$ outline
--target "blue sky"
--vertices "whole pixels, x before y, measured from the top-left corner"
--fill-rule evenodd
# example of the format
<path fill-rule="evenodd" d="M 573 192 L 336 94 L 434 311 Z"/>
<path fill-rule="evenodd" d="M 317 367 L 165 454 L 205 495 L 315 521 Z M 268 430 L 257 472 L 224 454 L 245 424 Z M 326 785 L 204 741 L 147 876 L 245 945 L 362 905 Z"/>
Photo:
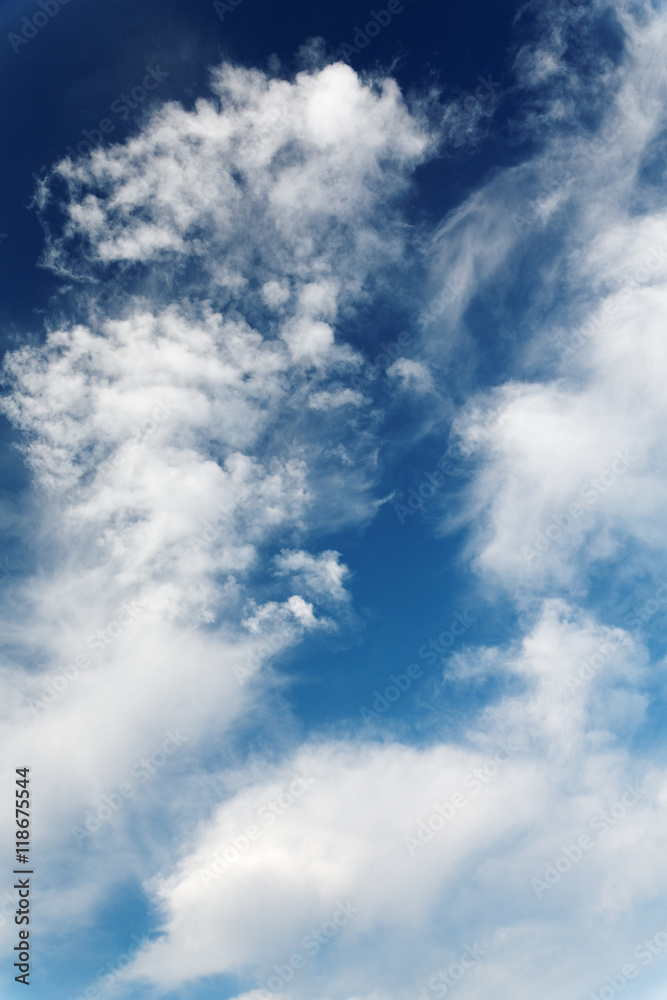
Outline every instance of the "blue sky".
<path fill-rule="evenodd" d="M 38 1000 L 267 1000 L 407 1000 L 411 998 L 590 1000 L 662 1000 L 667 951 L 664 735 L 667 580 L 664 311 L 667 292 L 667 212 L 664 165 L 667 10 L 661 2 L 386 4 L 151 3 L 44 2 L 3 5 L 0 322 L 4 358 L 0 407 L 3 787 L 10 804 L 16 765 L 31 767 L 34 880 L 31 917 L 31 987 Z M 15 992 L 12 852 L 6 848 L 1 924 L 4 996 Z M 3 814 L 3 843 L 13 845 L 14 816 Z"/>

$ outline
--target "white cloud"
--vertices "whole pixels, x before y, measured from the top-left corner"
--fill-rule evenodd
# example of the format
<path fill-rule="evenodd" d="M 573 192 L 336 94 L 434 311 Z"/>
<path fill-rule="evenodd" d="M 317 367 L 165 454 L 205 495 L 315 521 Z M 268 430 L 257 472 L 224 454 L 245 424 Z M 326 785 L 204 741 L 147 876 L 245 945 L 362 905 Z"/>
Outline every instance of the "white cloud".
<path fill-rule="evenodd" d="M 384 249 L 400 253 L 400 241 L 386 233 L 383 241 L 376 227 L 382 216 L 376 210 L 405 188 L 407 171 L 423 158 L 430 142 L 425 131 L 405 107 L 395 82 L 387 78 L 375 88 L 364 84 L 349 67 L 338 63 L 313 74 L 299 73 L 294 83 L 264 77 L 261 73 L 223 65 L 212 76 L 213 99 L 200 99 L 193 113 L 170 104 L 158 111 L 140 134 L 126 144 L 95 151 L 90 158 L 74 164 L 66 159 L 54 172 L 71 187 L 64 232 L 54 244 L 52 259 L 66 266 L 65 251 L 81 239 L 95 260 L 146 260 L 195 255 L 216 280 L 222 258 L 230 272 L 246 282 L 251 260 L 264 274 L 263 289 L 275 303 L 277 287 L 283 304 L 286 277 L 312 288 L 327 289 L 329 313 L 334 312 L 336 292 L 330 265 L 333 256 L 339 261 L 335 284 L 353 288 Z M 312 304 L 312 290 L 301 293 L 307 310 Z M 245 240 L 235 239 L 242 228 Z"/>
<path fill-rule="evenodd" d="M 403 388 L 408 389 L 424 394 L 434 392 L 434 383 L 430 372 L 426 366 L 421 362 L 406 358 L 399 358 L 386 370 L 389 378 L 399 382 Z"/>
<path fill-rule="evenodd" d="M 293 551 L 283 550 L 276 558 L 276 564 L 279 574 L 294 574 L 297 578 L 302 580 L 306 587 L 314 593 L 327 595 L 338 601 L 347 599 L 349 595 L 342 582 L 348 576 L 349 571 L 345 565 L 340 563 L 340 553 L 330 550 L 314 556 L 304 551 Z"/>
<path fill-rule="evenodd" d="M 328 411 L 342 407 L 349 406 L 358 407 L 363 405 L 368 401 L 360 392 L 346 388 L 329 391 L 321 391 L 313 394 L 309 397 L 308 404 L 313 409 L 324 411 Z"/>
<path fill-rule="evenodd" d="M 629 45 L 624 63 L 607 80 L 610 98 L 598 130 L 588 138 L 554 135 L 533 162 L 496 179 L 457 213 L 455 226 L 463 228 L 455 246 L 471 248 L 458 268 L 463 284 L 454 316 L 486 286 L 499 289 L 518 268 L 536 262 L 531 284 L 547 308 L 527 344 L 514 353 L 512 378 L 464 406 L 453 428 L 464 453 L 477 452 L 479 464 L 460 519 L 452 516 L 451 525 L 475 519 L 471 552 L 478 568 L 514 592 L 555 584 L 585 587 L 588 572 L 600 563 L 616 560 L 631 539 L 639 559 L 649 563 L 667 544 L 659 516 L 667 491 L 663 433 L 665 352 L 660 319 L 667 302 L 667 219 L 661 200 L 642 176 L 642 167 L 663 128 L 665 80 L 658 61 L 667 29 L 664 19 L 655 13 L 641 26 L 625 18 Z M 474 212 L 484 202 L 498 232 L 492 239 Z M 544 193 L 517 206 L 518 182 L 522 176 L 525 188 Z M 510 225 L 505 194 L 509 190 L 520 221 Z M 554 246 L 561 251 L 553 264 Z"/>
<path fill-rule="evenodd" d="M 335 628 L 338 614 L 346 615 L 345 568 L 334 551 L 310 556 L 306 548 L 321 525 L 361 524 L 374 514 L 377 443 L 373 420 L 343 430 L 334 444 L 321 443 L 302 419 L 310 399 L 327 405 L 337 397 L 340 376 L 358 368 L 362 357 L 345 343 L 339 320 L 369 295 L 364 284 L 384 263 L 400 261 L 405 248 L 392 205 L 431 146 L 427 128 L 406 106 L 393 80 L 362 80 L 341 64 L 286 82 L 225 65 L 213 73 L 213 96 L 189 112 L 172 103 L 157 110 L 135 137 L 76 162 L 62 161 L 39 189 L 43 208 L 64 179 L 63 229 L 50 237 L 49 265 L 79 281 L 79 322 L 50 326 L 44 344 L 8 355 L 3 410 L 21 434 L 35 489 L 38 522 L 33 524 L 37 571 L 24 579 L 2 625 L 12 630 L 12 659 L 0 676 L 3 704 L 10 707 L 2 738 L 7 754 L 30 763 L 51 791 L 41 794 L 35 846 L 48 854 L 52 878 L 43 902 L 47 910 L 72 878 L 62 860 L 72 852 L 71 826 L 81 826 L 126 779 L 133 762 L 159 747 L 166 731 L 180 727 L 188 736 L 187 748 L 79 849 L 68 920 L 78 922 L 142 865 L 130 828 L 138 817 L 151 843 L 150 864 L 169 867 L 170 839 L 188 814 L 202 816 L 214 809 L 225 791 L 198 768 L 199 753 L 215 753 L 220 739 L 232 741 L 240 719 L 265 718 L 267 732 L 280 723 L 266 706 L 277 683 L 269 664 L 312 628 Z M 108 309 L 98 291 L 106 278 L 119 290 Z M 126 623 L 121 604 L 141 609 L 136 622 Z M 274 563 L 277 550 L 293 546 Z"/>
<path fill-rule="evenodd" d="M 278 281 L 272 280 L 265 283 L 262 289 L 262 294 L 267 304 L 272 308 L 276 309 L 283 305 L 288 301 L 290 294 L 289 287 L 285 284 L 280 284 Z"/>
<path fill-rule="evenodd" d="M 24 434 L 26 458 L 45 497 L 37 573 L 26 580 L 12 610 L 13 659 L 0 675 L 6 755 L 30 762 L 43 781 L 35 841 L 53 874 L 42 899 L 45 913 L 55 913 L 65 885 L 71 895 L 58 927 L 69 933 L 128 878 L 144 881 L 163 931 L 123 977 L 172 991 L 203 976 L 238 975 L 245 995 L 297 952 L 309 958 L 289 980 L 289 996 L 384 999 L 411 995 L 476 941 L 484 956 L 459 988 L 475 1000 L 506 994 L 552 1000 L 599 988 L 623 949 L 665 926 L 654 919 L 667 885 L 667 857 L 653 836 L 664 825 L 667 790 L 660 768 L 626 745 L 645 720 L 657 669 L 637 640 L 557 600 L 534 601 L 564 584 L 583 596 L 591 564 L 615 559 L 628 538 L 648 554 L 664 552 L 664 284 L 660 269 L 665 214 L 639 175 L 662 124 L 660 64 L 667 30 L 656 15 L 639 28 L 628 21 L 629 55 L 607 82 L 621 87 L 607 122 L 623 121 L 623 140 L 565 138 L 525 165 L 500 173 L 445 220 L 433 240 L 433 301 L 423 314 L 425 360 L 398 360 L 389 375 L 424 392 L 451 361 L 471 380 L 472 301 L 551 240 L 563 248 L 557 266 L 545 258 L 538 285 L 555 315 L 515 362 L 520 371 L 463 406 L 453 429 L 466 456 L 479 456 L 462 521 L 471 525 L 475 566 L 507 587 L 523 608 L 518 641 L 462 652 L 448 662 L 442 692 L 471 685 L 473 707 L 481 685 L 492 679 L 497 693 L 468 717 L 464 737 L 415 748 L 387 736 L 374 744 L 352 733 L 293 745 L 288 714 L 270 694 L 281 682 L 269 669 L 272 659 L 314 628 L 332 628 L 350 612 L 344 554 L 318 545 L 319 530 L 367 522 L 382 501 L 373 496 L 378 460 L 377 420 L 341 382 L 362 360 L 343 337 L 343 318 L 368 295 L 367 282 L 380 265 L 400 260 L 405 246 L 391 206 L 431 147 L 425 125 L 405 107 L 393 81 L 363 81 L 341 64 L 286 81 L 224 66 L 214 73 L 214 97 L 189 112 L 168 104 L 130 142 L 57 167 L 42 191 L 46 204 L 60 179 L 68 183 L 64 230 L 49 243 L 50 265 L 89 284 L 135 260 L 150 266 L 110 315 L 94 303 L 80 323 L 53 328 L 44 345 L 10 355 L 5 413 Z M 179 726 L 185 745 L 81 847 L 74 873 L 64 863 L 77 827 Z M 235 761 L 235 732 L 258 718 L 281 749 Z M 526 56 L 524 74 L 536 85 L 561 74 L 565 49 L 559 31 L 537 61 Z M 601 318 L 573 349 L 556 356 L 552 334 L 589 315 Z M 45 678 L 69 681 L 34 719 L 24 716 L 16 694 L 37 698 Z M 531 124 L 562 122 L 574 84 L 564 78 L 563 91 Z M 314 407 L 343 430 L 335 441 L 316 437 Z M 330 923 L 335 934 L 314 953 L 304 942 Z M 90 661 L 71 680 L 66 667 L 81 652 Z M 137 620 L 119 622 L 119 605 L 140 607 Z M 574 859 L 571 845 L 585 834 L 593 842 Z M 222 739 L 231 765 L 216 764 Z M 601 809 L 614 819 L 600 833 Z M 352 918 L 335 925 L 342 905 Z"/>
<path fill-rule="evenodd" d="M 497 653 L 495 669 L 520 678 L 524 690 L 507 694 L 483 711 L 460 746 L 445 742 L 423 750 L 399 744 L 321 743 L 304 746 L 268 774 L 253 773 L 200 829 L 176 866 L 149 887 L 163 913 L 163 934 L 136 962 L 127 977 L 143 977 L 167 990 L 206 974 L 237 973 L 248 990 L 295 954 L 309 955 L 305 937 L 332 917 L 341 899 L 359 910 L 352 921 L 290 980 L 289 995 L 395 996 L 419 988 L 469 944 L 477 941 L 485 954 L 475 973 L 474 997 L 495 997 L 498 982 L 512 981 L 517 997 L 530 996 L 538 969 L 549 963 L 554 941 L 567 942 L 558 975 L 540 981 L 545 998 L 596 988 L 620 942 L 639 940 L 652 928 L 650 906 L 667 883 L 667 855 L 646 847 L 645 836 L 664 820 L 664 781 L 658 770 L 630 758 L 613 733 L 638 723 L 647 704 L 638 693 L 645 675 L 645 653 L 630 640 L 575 615 L 560 602 L 550 602 L 518 647 Z M 592 842 L 553 884 L 541 889 L 545 869 L 584 834 Z M 611 641 L 615 649 L 582 686 L 571 691 L 566 681 Z M 596 942 L 573 928 L 597 920 Z M 305 791 L 293 784 L 296 776 L 305 781 Z"/>

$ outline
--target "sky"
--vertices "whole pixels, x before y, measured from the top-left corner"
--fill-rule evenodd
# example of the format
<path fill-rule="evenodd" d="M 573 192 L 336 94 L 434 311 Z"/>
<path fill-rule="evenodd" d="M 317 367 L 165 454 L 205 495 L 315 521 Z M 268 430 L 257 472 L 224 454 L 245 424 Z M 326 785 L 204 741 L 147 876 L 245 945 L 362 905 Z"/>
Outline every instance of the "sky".
<path fill-rule="evenodd" d="M 0 997 L 17 997 L 28 982 L 35 1000 L 430 1000 L 614 1000 L 663 1000 L 667 960 L 667 790 L 665 741 L 667 606 L 667 369 L 666 4 L 657 0 L 367 4 L 185 0 L 4 0 L 1 6 L 0 302 L 0 635 L 1 788 Z M 19 858 L 14 794 L 29 801 L 29 850 Z"/>

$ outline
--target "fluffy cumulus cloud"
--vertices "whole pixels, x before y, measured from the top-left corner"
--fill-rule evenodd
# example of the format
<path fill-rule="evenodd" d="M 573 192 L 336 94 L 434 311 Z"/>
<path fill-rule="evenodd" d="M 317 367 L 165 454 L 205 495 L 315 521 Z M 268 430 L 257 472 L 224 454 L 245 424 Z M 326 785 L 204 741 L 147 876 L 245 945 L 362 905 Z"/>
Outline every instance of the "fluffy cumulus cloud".
<path fill-rule="evenodd" d="M 172 872 L 147 886 L 162 916 L 163 933 L 125 975 L 173 989 L 202 975 L 236 975 L 242 995 L 260 997 L 280 988 L 290 996 L 402 996 L 419 987 L 440 996 L 451 966 L 450 984 L 460 977 L 460 957 L 469 946 L 463 996 L 493 996 L 498 982 L 510 982 L 519 996 L 529 995 L 538 973 L 538 956 L 551 955 L 555 940 L 563 951 L 553 973 L 540 983 L 544 996 L 555 998 L 605 983 L 597 968 L 615 974 L 614 958 L 662 929 L 657 904 L 667 881 L 667 854 L 652 838 L 664 820 L 665 776 L 648 762 L 630 759 L 621 738 L 640 724 L 648 702 L 640 690 L 646 678 L 646 654 L 624 631 L 604 629 L 558 602 L 546 602 L 521 642 L 508 649 L 491 651 L 493 673 L 518 679 L 518 687 L 481 712 L 460 744 L 445 741 L 421 750 L 401 743 L 320 743 L 304 746 L 268 775 L 249 774 L 241 789 L 200 826 Z M 483 662 L 485 651 L 469 650 L 455 666 L 460 682 L 474 683 L 464 661 Z M 580 929 L 601 920 L 594 944 Z"/>
<path fill-rule="evenodd" d="M 388 222 L 391 203 L 405 188 L 412 170 L 433 144 L 422 122 L 408 111 L 393 79 L 364 84 L 348 66 L 335 64 L 315 73 L 300 73 L 294 82 L 266 78 L 262 73 L 223 65 L 212 75 L 212 99 L 200 99 L 191 113 L 172 103 L 164 106 L 141 133 L 125 145 L 97 150 L 83 162 L 62 161 L 44 182 L 39 199 L 44 208 L 56 198 L 54 181 L 63 182 L 68 190 L 63 226 L 51 241 L 48 259 L 64 269 L 81 270 L 80 248 L 84 248 L 90 263 L 153 262 L 175 266 L 193 260 L 207 278 L 210 292 L 232 302 L 243 292 L 261 297 L 267 309 L 285 317 L 283 337 L 300 356 L 317 357 L 333 347 L 332 329 L 342 296 L 360 292 L 371 265 L 401 253 L 401 240 Z"/>
<path fill-rule="evenodd" d="M 51 267 L 72 276 L 77 320 L 51 326 L 43 344 L 15 350 L 6 361 L 4 411 L 21 434 L 21 447 L 34 481 L 35 575 L 24 578 L 11 609 L 11 658 L 2 671 L 3 704 L 11 705 L 3 741 L 20 757 L 30 746 L 33 765 L 51 790 L 42 795 L 43 829 L 52 826 L 55 844 L 80 850 L 82 887 L 105 856 L 107 875 L 77 900 L 84 909 L 116 879 L 138 815 L 152 830 L 159 856 L 162 783 L 167 772 L 188 803 L 187 779 L 203 746 L 215 746 L 271 690 L 270 660 L 314 627 L 335 628 L 338 611 L 347 616 L 346 569 L 338 552 L 317 552 L 316 534 L 323 524 L 363 523 L 374 513 L 375 418 L 358 417 L 358 395 L 345 386 L 364 359 L 340 334 L 341 317 L 367 296 L 378 269 L 403 254 L 391 204 L 432 142 L 420 120 L 407 109 L 393 80 L 364 83 L 345 65 L 337 65 L 284 82 L 224 65 L 213 74 L 213 97 L 189 112 L 169 103 L 133 138 L 75 163 L 67 159 L 56 166 L 39 191 L 43 211 L 61 216 L 46 253 Z M 137 760 L 170 761 L 141 796 L 135 779 L 131 803 L 108 820 L 120 786 L 145 773 Z M 313 420 L 333 408 L 337 415 L 336 439 L 324 447 Z M 219 792 L 214 781 L 205 800 L 211 806 Z"/>
<path fill-rule="evenodd" d="M 273 659 L 311 632 L 329 633 L 354 617 L 344 545 L 320 539 L 332 528 L 365 526 L 380 507 L 381 406 L 353 380 L 365 361 L 345 324 L 376 293 L 383 268 L 410 261 L 399 200 L 436 143 L 418 109 L 409 109 L 392 79 L 362 79 L 343 63 L 299 74 L 292 82 L 224 65 L 212 75 L 212 96 L 189 110 L 166 103 L 125 143 L 56 164 L 37 197 L 50 226 L 46 261 L 75 288 L 76 320 L 52 325 L 43 345 L 19 348 L 7 358 L 4 411 L 19 431 L 33 482 L 35 572 L 16 590 L 9 656 L 0 675 L 4 746 L 13 760 L 28 754 L 43 782 L 36 842 L 51 866 L 42 906 L 54 916 L 67 886 L 63 933 L 84 922 L 129 879 L 149 906 L 154 934 L 115 982 L 125 996 L 167 996 L 220 987 L 228 997 L 381 1000 L 456 994 L 463 998 L 613 996 L 631 982 L 642 1000 L 658 998 L 655 972 L 667 939 L 662 899 L 667 888 L 666 782 L 647 732 L 664 691 L 664 666 L 611 605 L 589 600 L 594 573 L 653 571 L 665 550 L 665 351 L 661 317 L 667 304 L 667 215 L 660 186 L 665 94 L 661 61 L 667 36 L 665 12 L 598 5 L 572 11 L 549 5 L 538 42 L 519 46 L 514 69 L 527 112 L 511 128 L 536 142 L 526 163 L 498 172 L 418 243 L 429 248 L 430 299 L 423 305 L 417 346 L 389 365 L 388 382 L 435 433 L 440 413 L 458 412 L 441 439 L 470 472 L 460 508 L 442 514 L 442 529 L 467 528 L 467 556 L 486 595 L 490 583 L 518 616 L 514 637 L 501 645 L 462 646 L 434 679 L 435 692 L 467 705 L 456 738 L 442 723 L 429 742 L 400 740 L 389 715 L 361 733 L 357 719 L 333 732 L 299 738 L 279 694 L 284 686 Z M 567 43 L 575 30 L 587 39 L 603 19 L 623 42 L 615 56 L 590 57 Z M 475 352 L 489 343 L 489 317 L 507 363 L 491 388 L 476 367 Z M 394 676 L 396 700 L 408 707 L 422 663 Z M 591 124 L 583 135 L 578 117 L 585 96 Z M 261 733 L 248 752 L 242 741 L 249 730 Z"/>

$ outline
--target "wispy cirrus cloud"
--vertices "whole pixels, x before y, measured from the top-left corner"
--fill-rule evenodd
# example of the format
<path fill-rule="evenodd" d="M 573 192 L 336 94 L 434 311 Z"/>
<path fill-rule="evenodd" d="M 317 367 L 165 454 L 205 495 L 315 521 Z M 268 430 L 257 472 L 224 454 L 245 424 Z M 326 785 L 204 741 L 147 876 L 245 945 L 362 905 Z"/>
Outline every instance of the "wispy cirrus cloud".
<path fill-rule="evenodd" d="M 542 151 L 525 164 L 499 175 L 447 220 L 435 246 L 445 246 L 444 268 L 460 280 L 461 292 L 444 317 L 424 333 L 424 351 L 443 362 L 440 333 L 445 322 L 456 332 L 464 354 L 482 333 L 469 321 L 470 309 L 497 295 L 496 332 L 508 348 L 508 376 L 484 395 L 474 394 L 453 421 L 454 443 L 465 454 L 476 453 L 478 464 L 460 519 L 451 514 L 452 525 L 476 519 L 469 552 L 480 570 L 514 592 L 568 585 L 585 586 L 588 574 L 603 563 L 616 564 L 630 539 L 638 562 L 652 562 L 652 553 L 665 542 L 656 516 L 664 497 L 661 370 L 664 364 L 660 320 L 667 279 L 664 263 L 667 247 L 664 199 L 650 174 L 664 126 L 664 74 L 657 61 L 664 42 L 665 20 L 656 12 L 636 18 L 621 9 L 614 12 L 625 34 L 624 56 L 604 72 L 604 102 L 597 89 L 599 77 L 584 92 L 597 119 L 586 135 L 567 115 L 555 126 L 542 124 Z M 570 59 L 569 73 L 581 69 Z M 586 337 L 575 336 L 585 322 Z"/>

